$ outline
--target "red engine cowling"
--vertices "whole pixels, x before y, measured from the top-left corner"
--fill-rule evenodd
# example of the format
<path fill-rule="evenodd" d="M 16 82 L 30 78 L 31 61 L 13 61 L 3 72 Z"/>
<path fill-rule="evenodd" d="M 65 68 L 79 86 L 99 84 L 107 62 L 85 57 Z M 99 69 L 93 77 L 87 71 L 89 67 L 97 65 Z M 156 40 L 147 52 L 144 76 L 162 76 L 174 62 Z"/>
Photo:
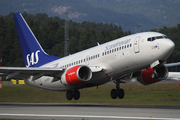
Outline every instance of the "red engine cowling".
<path fill-rule="evenodd" d="M 86 66 L 82 65 L 79 65 L 72 67 L 66 70 L 62 76 L 61 78 L 61 82 L 65 85 L 71 85 L 76 86 L 81 85 L 88 82 L 92 77 L 92 72 L 90 68 Z"/>
<path fill-rule="evenodd" d="M 147 85 L 158 82 L 167 78 L 168 76 L 168 71 L 166 67 L 164 66 L 159 66 L 161 67 L 152 68 L 150 67 L 146 69 L 144 69 L 140 72 L 142 73 L 138 75 L 137 80 L 142 84 Z"/>

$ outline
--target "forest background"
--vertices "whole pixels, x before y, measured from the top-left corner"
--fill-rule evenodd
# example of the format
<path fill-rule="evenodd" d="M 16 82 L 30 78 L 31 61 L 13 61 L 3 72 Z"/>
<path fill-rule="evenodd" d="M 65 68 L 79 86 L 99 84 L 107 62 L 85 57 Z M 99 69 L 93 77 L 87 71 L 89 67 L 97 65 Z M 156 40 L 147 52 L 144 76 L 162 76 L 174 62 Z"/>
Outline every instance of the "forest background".
<path fill-rule="evenodd" d="M 139 31 L 144 31 L 159 27 L 160 29 L 164 26 L 169 26 L 178 25 L 180 18 L 180 0 L 0 0 L 0 15 L 7 15 L 11 12 L 22 12 L 20 13 L 26 12 L 30 14 L 36 15 L 38 13 L 45 13 L 49 16 L 57 16 L 61 18 L 65 18 L 65 12 L 68 12 L 68 18 L 75 22 L 80 22 L 87 21 L 99 23 L 104 23 L 120 25 L 123 31 L 131 30 L 132 34 L 136 32 L 134 24 L 140 24 Z"/>
<path fill-rule="evenodd" d="M 78 22 L 73 22 L 71 19 L 69 22 L 69 55 L 97 45 L 97 42 L 101 44 L 127 35 L 131 35 L 131 31 L 123 31 L 120 25 L 119 26 L 114 24 L 100 23 L 91 22 L 85 21 L 80 23 Z M 62 57 L 64 56 L 64 23 L 65 23 L 64 19 L 60 19 L 59 17 L 50 17 L 44 13 L 39 13 L 35 15 L 29 14 L 25 12 L 22 14 L 25 19 L 35 35 L 45 51 L 51 55 Z M 1 62 L 2 66 L 11 66 L 16 67 L 25 66 L 24 63 L 22 54 L 14 21 L 13 12 L 5 16 L 0 16 L 0 57 L 4 60 Z M 156 28 L 149 30 L 152 31 L 156 31 L 164 34 L 168 36 L 172 40 L 173 40 L 176 46 L 171 56 L 168 58 L 167 63 L 178 62 L 180 61 L 180 24 L 175 25 L 177 26 L 171 27 L 165 27 L 156 29 Z M 169 71 L 180 71 L 179 67 L 175 67 Z"/>

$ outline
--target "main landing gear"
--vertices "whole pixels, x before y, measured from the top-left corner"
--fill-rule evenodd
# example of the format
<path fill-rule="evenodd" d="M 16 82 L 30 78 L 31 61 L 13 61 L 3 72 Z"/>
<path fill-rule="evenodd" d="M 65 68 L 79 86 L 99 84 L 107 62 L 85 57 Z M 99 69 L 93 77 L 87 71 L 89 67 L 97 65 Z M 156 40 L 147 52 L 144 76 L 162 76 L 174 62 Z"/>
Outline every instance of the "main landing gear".
<path fill-rule="evenodd" d="M 79 90 L 68 90 L 66 93 L 66 97 L 68 100 L 72 100 L 74 98 L 76 100 L 78 100 L 80 98 L 80 94 Z"/>
<path fill-rule="evenodd" d="M 117 80 L 113 82 L 116 84 L 116 89 L 112 89 L 111 92 L 111 97 L 112 99 L 116 99 L 117 97 L 121 99 L 125 98 L 124 97 L 124 93 L 125 94 L 123 89 L 120 89 L 119 85 L 120 87 L 120 83 L 125 83 L 119 80 Z"/>

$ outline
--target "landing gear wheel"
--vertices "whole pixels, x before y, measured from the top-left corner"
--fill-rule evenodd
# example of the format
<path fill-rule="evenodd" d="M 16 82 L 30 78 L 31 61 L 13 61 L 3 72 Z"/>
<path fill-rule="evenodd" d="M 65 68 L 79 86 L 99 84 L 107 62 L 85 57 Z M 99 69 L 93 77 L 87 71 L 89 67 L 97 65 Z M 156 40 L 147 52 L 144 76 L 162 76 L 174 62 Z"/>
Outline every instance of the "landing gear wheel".
<path fill-rule="evenodd" d="M 119 99 L 123 99 L 124 97 L 124 90 L 123 89 L 119 89 L 117 92 L 117 95 Z"/>
<path fill-rule="evenodd" d="M 68 90 L 66 93 L 66 97 L 68 100 L 72 100 L 73 96 L 74 98 L 73 91 L 72 90 Z"/>
<path fill-rule="evenodd" d="M 120 83 L 124 83 L 126 82 L 122 81 L 120 79 L 113 82 L 116 84 L 116 89 L 112 89 L 111 92 L 111 97 L 112 99 L 116 99 L 117 97 L 121 99 L 123 99 L 125 94 L 123 89 L 120 89 Z"/>
<path fill-rule="evenodd" d="M 66 96 L 67 100 L 72 100 L 74 98 L 76 100 L 78 100 L 80 97 L 80 92 L 77 90 L 69 90 L 66 92 Z"/>
<path fill-rule="evenodd" d="M 77 100 L 80 98 L 80 92 L 77 90 L 75 90 L 74 93 L 74 99 Z"/>
<path fill-rule="evenodd" d="M 112 99 L 116 99 L 117 97 L 117 90 L 116 89 L 112 89 L 111 92 L 111 97 Z"/>

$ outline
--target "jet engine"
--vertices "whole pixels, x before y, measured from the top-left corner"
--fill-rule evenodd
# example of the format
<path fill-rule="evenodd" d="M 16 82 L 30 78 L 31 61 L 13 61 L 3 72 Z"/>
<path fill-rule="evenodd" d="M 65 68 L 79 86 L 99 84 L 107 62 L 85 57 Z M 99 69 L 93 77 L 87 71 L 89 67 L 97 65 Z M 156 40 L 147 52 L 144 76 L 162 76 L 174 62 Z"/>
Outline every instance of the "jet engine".
<path fill-rule="evenodd" d="M 78 65 L 67 69 L 66 70 L 63 74 L 61 78 L 61 83 L 65 85 L 69 85 L 76 86 L 84 84 L 88 82 L 92 77 L 92 72 L 90 68 L 86 66 L 82 65 Z"/>
<path fill-rule="evenodd" d="M 158 82 L 167 78 L 168 76 L 168 72 L 167 68 L 163 65 L 164 66 L 161 66 L 153 68 L 150 67 L 146 69 L 144 69 L 140 72 L 142 73 L 138 75 L 137 80 L 138 81 L 142 84 L 147 85 Z"/>

